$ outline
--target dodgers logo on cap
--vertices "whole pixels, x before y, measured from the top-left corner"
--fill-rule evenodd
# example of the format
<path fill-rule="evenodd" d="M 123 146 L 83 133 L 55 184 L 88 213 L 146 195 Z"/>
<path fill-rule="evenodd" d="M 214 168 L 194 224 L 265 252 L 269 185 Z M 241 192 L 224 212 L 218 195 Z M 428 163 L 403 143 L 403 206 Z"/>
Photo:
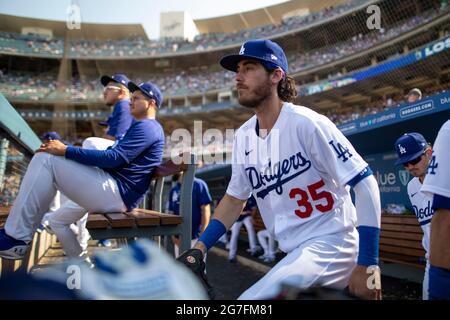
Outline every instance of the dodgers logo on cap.
<path fill-rule="evenodd" d="M 129 78 L 126 75 L 122 74 L 115 74 L 111 76 L 111 77 L 107 75 L 102 76 L 101 78 L 101 82 L 103 86 L 105 86 L 110 82 L 115 82 L 121 84 L 122 84 L 127 87 L 129 82 L 130 82 Z"/>
<path fill-rule="evenodd" d="M 132 92 L 139 91 L 149 98 L 155 100 L 157 107 L 161 107 L 161 106 L 163 102 L 163 96 L 158 86 L 149 81 L 150 82 L 141 83 L 138 85 L 131 81 L 128 84 L 128 89 Z"/>
<path fill-rule="evenodd" d="M 397 161 L 394 163 L 397 165 L 406 163 L 421 156 L 428 145 L 425 139 L 421 134 L 416 132 L 406 133 L 396 140 L 395 145 L 395 149 L 397 153 L 398 157 Z"/>
<path fill-rule="evenodd" d="M 220 63 L 225 69 L 236 72 L 238 63 L 243 60 L 248 59 L 255 60 L 263 64 L 266 69 L 271 70 L 278 68 L 281 68 L 286 74 L 288 71 L 288 65 L 286 56 L 282 48 L 276 43 L 270 40 L 259 39 L 257 40 L 249 40 L 242 45 L 238 54 L 227 55 L 220 60 Z"/>

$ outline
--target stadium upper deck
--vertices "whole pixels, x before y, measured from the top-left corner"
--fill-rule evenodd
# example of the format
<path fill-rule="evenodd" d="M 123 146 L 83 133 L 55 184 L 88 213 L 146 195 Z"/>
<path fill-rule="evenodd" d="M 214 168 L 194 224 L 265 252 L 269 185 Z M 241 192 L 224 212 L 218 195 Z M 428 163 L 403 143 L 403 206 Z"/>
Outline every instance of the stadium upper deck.
<path fill-rule="evenodd" d="M 449 6 L 443 3 L 440 7 L 432 6 L 416 15 L 407 14 L 404 19 L 398 19 L 384 25 L 383 30 L 363 33 L 360 24 L 356 23 L 351 33 L 346 32 L 347 37 L 332 37 L 330 30 L 334 30 L 334 25 L 324 27 L 316 33 L 324 34 L 329 40 L 317 39 L 312 36 L 315 32 L 296 35 L 296 40 L 302 44 L 302 48 L 298 50 L 289 50 L 290 70 L 301 84 L 309 83 L 328 78 L 334 74 L 340 75 L 349 71 L 362 68 L 381 61 L 393 55 L 397 55 L 443 36 L 439 32 L 444 31 L 448 28 Z M 56 86 L 59 65 L 50 66 L 53 72 L 40 73 L 35 81 L 38 85 L 38 92 L 32 92 L 29 99 L 54 101 L 60 99 L 76 101 L 94 100 L 99 96 L 99 92 L 94 94 L 90 91 L 101 91 L 97 80 L 100 73 L 125 72 L 138 81 L 147 79 L 149 74 L 155 79 L 165 92 L 166 96 L 182 98 L 180 103 L 169 100 L 168 106 L 185 104 L 184 97 L 196 95 L 207 92 L 229 90 L 233 85 L 233 75 L 217 69 L 218 56 L 213 58 L 208 56 L 211 61 L 209 65 L 203 61 L 209 59 L 198 59 L 196 65 L 182 59 L 176 59 L 166 68 L 156 68 L 151 61 L 135 61 L 117 60 L 110 62 L 73 60 L 77 62 L 75 77 L 69 76 L 73 87 L 67 90 L 66 94 L 48 95 Z M 17 97 L 17 91 L 26 100 L 26 94 L 19 85 L 29 86 L 26 80 L 32 79 L 34 74 L 24 73 L 23 63 L 18 63 L 19 67 L 14 67 L 15 59 L 8 55 L 8 61 L 4 61 L 9 67 L 2 82 L 9 84 L 9 88 L 4 87 L 3 92 L 8 96 Z M 205 65 L 198 65 L 199 60 Z M 154 61 L 155 65 L 162 61 Z M 286 39 L 287 43 L 294 40 Z M 213 98 L 213 102 L 218 100 Z"/>
<path fill-rule="evenodd" d="M 220 45 L 233 37 L 243 37 L 240 32 L 229 33 L 225 40 L 214 33 L 202 37 L 210 37 L 211 44 L 219 44 L 214 48 L 188 54 L 171 53 L 166 58 L 156 55 L 138 59 L 130 59 L 114 56 L 91 57 L 75 58 L 70 55 L 72 51 L 82 54 L 67 44 L 84 43 L 81 48 L 88 48 L 80 37 L 73 43 L 73 37 L 66 43 L 66 56 L 62 59 L 29 58 L 32 54 L 21 56 L 9 53 L 0 56 L 1 90 L 16 106 L 31 118 L 39 119 L 36 115 L 56 111 L 56 104 L 64 104 L 63 112 L 68 120 L 80 122 L 76 125 L 83 127 L 87 120 L 92 122 L 108 112 L 100 99 L 101 89 L 97 78 L 103 73 L 125 72 L 136 81 L 151 79 L 161 87 L 167 99 L 159 115 L 167 120 L 167 128 L 187 126 L 195 119 L 208 120 L 211 126 L 236 127 L 250 115 L 241 109 L 230 116 L 226 110 L 237 105 L 234 99 L 233 84 L 233 74 L 220 70 L 216 61 L 224 54 L 237 51 L 234 44 L 232 49 Z M 271 38 L 277 40 L 286 50 L 289 56 L 291 70 L 299 85 L 300 92 L 307 88 L 348 75 L 406 55 L 410 52 L 446 37 L 450 25 L 448 1 L 375 1 L 380 6 L 383 17 L 382 30 L 369 30 L 366 25 L 366 6 L 374 1 L 353 1 L 340 6 L 328 7 L 301 18 L 296 17 L 287 19 L 279 26 L 271 25 L 271 29 L 266 25 L 244 30 L 245 37 L 258 30 L 255 37 L 264 36 L 264 30 L 277 30 Z M 408 80 L 401 77 L 401 69 L 384 74 L 390 79 L 378 78 L 361 81 L 356 85 L 327 92 L 317 92 L 302 96 L 299 102 L 329 113 L 330 117 L 345 120 L 354 113 L 365 114 L 364 108 L 374 110 L 378 102 L 395 101 L 414 85 L 421 85 L 425 88 L 436 86 L 446 88 L 448 69 L 448 54 L 445 50 L 433 58 L 432 74 L 427 77 L 422 68 L 408 72 Z M 121 38 L 114 40 L 88 40 L 94 44 L 102 44 L 106 48 L 113 43 L 113 48 L 105 49 L 118 52 L 115 46 L 127 40 Z M 302 21 L 297 28 L 286 28 L 286 21 Z M 39 52 L 33 40 L 28 46 Z M 73 116 L 73 112 L 81 112 L 83 117 Z M 46 50 L 52 50 L 52 46 L 47 44 Z M 425 65 L 423 61 L 415 65 Z M 82 130 L 89 130 L 89 125 Z M 211 40 L 217 38 L 217 43 Z"/>
<path fill-rule="evenodd" d="M 317 1 L 295 0 L 287 3 L 266 8 L 264 16 L 256 10 L 252 13 L 256 16 L 255 28 L 250 27 L 249 21 L 241 14 L 198 21 L 199 27 L 203 32 L 191 42 L 181 39 L 163 39 L 152 41 L 147 39 L 141 27 L 130 25 L 123 26 L 111 25 L 111 37 L 107 37 L 107 31 L 104 25 L 95 26 L 91 24 L 78 30 L 65 32 L 65 23 L 52 23 L 37 21 L 28 21 L 23 18 L 15 18 L 11 16 L 3 16 L 0 25 L 0 52 L 16 55 L 23 55 L 53 58 L 61 58 L 65 55 L 74 59 L 117 59 L 154 58 L 168 56 L 192 54 L 205 51 L 216 51 L 238 46 L 247 38 L 278 38 L 307 29 L 314 26 L 326 23 L 339 17 L 344 17 L 361 10 L 372 4 L 380 1 L 360 0 L 353 0 L 333 6 L 337 1 Z M 20 25 L 25 23 L 39 25 L 47 28 L 51 28 L 55 37 L 49 37 L 37 35 L 23 35 L 19 33 Z M 280 14 L 291 14 L 298 7 L 313 10 L 310 14 L 299 16 L 295 15 L 281 20 Z M 237 24 L 230 23 L 238 17 L 245 20 L 247 26 L 235 29 Z M 271 16 L 270 23 L 261 25 L 265 15 Z M 230 30 L 230 25 L 233 31 L 221 32 L 214 32 L 218 26 L 223 26 L 222 30 Z M 68 51 L 64 51 L 65 43 L 68 43 Z M 323 8 L 326 3 L 330 6 Z M 123 36 L 128 31 L 128 36 Z"/>

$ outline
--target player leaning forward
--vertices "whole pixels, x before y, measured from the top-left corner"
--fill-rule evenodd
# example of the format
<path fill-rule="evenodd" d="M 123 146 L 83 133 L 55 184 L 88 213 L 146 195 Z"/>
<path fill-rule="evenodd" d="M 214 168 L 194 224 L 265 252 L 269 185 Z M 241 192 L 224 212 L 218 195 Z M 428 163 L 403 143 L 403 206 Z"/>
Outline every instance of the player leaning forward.
<path fill-rule="evenodd" d="M 286 56 L 278 45 L 268 40 L 250 40 L 242 46 L 238 55 L 225 56 L 220 62 L 224 68 L 236 72 L 236 84 L 240 104 L 255 111 L 255 115 L 236 132 L 233 150 L 232 176 L 225 195 L 215 211 L 214 217 L 194 248 L 185 253 L 183 262 L 188 263 L 200 254 L 198 249 L 205 253 L 226 231 L 237 220 L 250 194 L 254 195 L 266 226 L 279 242 L 280 248 L 288 254 L 260 280 L 241 295 L 239 299 L 262 299 L 274 297 L 283 282 L 300 287 L 324 286 L 342 289 L 348 286 L 353 293 L 368 299 L 381 297 L 380 291 L 371 286 L 367 267 L 378 264 L 378 245 L 380 222 L 380 211 L 379 189 L 368 165 L 331 121 L 325 117 L 305 107 L 292 104 L 296 96 L 295 81 L 287 75 L 288 69 Z M 352 186 L 355 193 L 356 209 L 352 203 L 348 186 Z M 378 268 L 375 275 L 379 277 Z"/>

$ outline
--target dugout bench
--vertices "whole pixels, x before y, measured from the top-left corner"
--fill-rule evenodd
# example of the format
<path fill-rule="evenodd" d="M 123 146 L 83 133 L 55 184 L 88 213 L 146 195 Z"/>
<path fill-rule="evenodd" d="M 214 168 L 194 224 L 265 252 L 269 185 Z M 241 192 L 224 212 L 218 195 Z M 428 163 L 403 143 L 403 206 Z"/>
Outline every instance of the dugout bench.
<path fill-rule="evenodd" d="M 381 218 L 381 227 L 379 247 L 379 257 L 382 262 L 387 263 L 393 263 L 411 266 L 423 269 L 425 268 L 425 252 L 422 245 L 423 232 L 415 216 L 413 215 L 399 215 L 382 213 Z M 258 211 L 254 217 L 254 226 L 256 232 L 265 228 L 264 224 Z M 247 235 L 247 232 L 241 229 L 241 233 Z"/>
<path fill-rule="evenodd" d="M 181 235 L 180 253 L 191 248 L 192 211 L 192 198 L 193 182 L 195 174 L 195 159 L 194 155 L 187 154 L 183 156 L 183 163 L 177 165 L 171 160 L 164 162 L 157 168 L 153 177 L 152 205 L 152 209 L 148 209 L 148 205 L 149 201 L 145 201 L 143 208 L 138 208 L 130 212 L 102 213 L 90 213 L 88 218 L 87 227 L 93 240 L 104 239 L 118 239 L 119 243 L 124 244 L 129 240 L 138 237 L 144 237 L 148 238 L 159 237 L 163 237 L 163 245 L 167 250 L 171 245 L 170 235 Z M 162 213 L 162 199 L 164 183 L 164 178 L 183 171 L 183 175 L 180 192 L 180 216 Z"/>
<path fill-rule="evenodd" d="M 151 201 L 145 201 L 142 207 L 129 212 L 89 213 L 87 227 L 93 240 L 106 239 L 117 239 L 120 245 L 126 245 L 127 241 L 142 237 L 158 241 L 159 245 L 169 250 L 173 248 L 170 237 L 172 235 L 181 235 L 180 252 L 190 249 L 191 243 L 192 215 L 192 192 L 196 166 L 195 161 L 195 156 L 191 154 L 182 154 L 182 164 L 176 164 L 171 160 L 163 162 L 154 172 L 151 185 Z M 57 241 L 56 236 L 44 231 L 40 233 L 36 232 L 33 239 L 31 247 L 24 259 L 16 260 L 0 259 L 0 276 L 16 271 L 29 272 Z M 164 178 L 183 171 L 180 193 L 180 216 L 162 213 L 162 199 L 164 184 Z M 4 225 L 10 208 L 0 207 L 0 228 Z"/>
<path fill-rule="evenodd" d="M 423 232 L 415 216 L 413 215 L 399 215 L 383 213 L 381 217 L 381 227 L 379 253 L 380 260 L 387 263 L 395 263 L 408 265 L 419 268 L 425 268 L 425 252 L 422 245 Z"/>

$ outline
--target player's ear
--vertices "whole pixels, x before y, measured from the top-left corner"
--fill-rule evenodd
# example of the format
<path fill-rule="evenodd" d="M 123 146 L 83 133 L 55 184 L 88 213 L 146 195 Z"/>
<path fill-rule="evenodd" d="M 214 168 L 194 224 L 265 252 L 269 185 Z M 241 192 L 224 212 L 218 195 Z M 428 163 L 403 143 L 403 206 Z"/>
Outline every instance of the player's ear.
<path fill-rule="evenodd" d="M 122 98 L 127 98 L 131 97 L 130 91 L 125 86 L 121 85 L 120 86 L 120 91 L 119 96 Z"/>
<path fill-rule="evenodd" d="M 273 70 L 271 74 L 271 78 L 273 83 L 277 83 L 281 81 L 283 79 L 284 73 L 280 68 L 277 68 Z"/>

